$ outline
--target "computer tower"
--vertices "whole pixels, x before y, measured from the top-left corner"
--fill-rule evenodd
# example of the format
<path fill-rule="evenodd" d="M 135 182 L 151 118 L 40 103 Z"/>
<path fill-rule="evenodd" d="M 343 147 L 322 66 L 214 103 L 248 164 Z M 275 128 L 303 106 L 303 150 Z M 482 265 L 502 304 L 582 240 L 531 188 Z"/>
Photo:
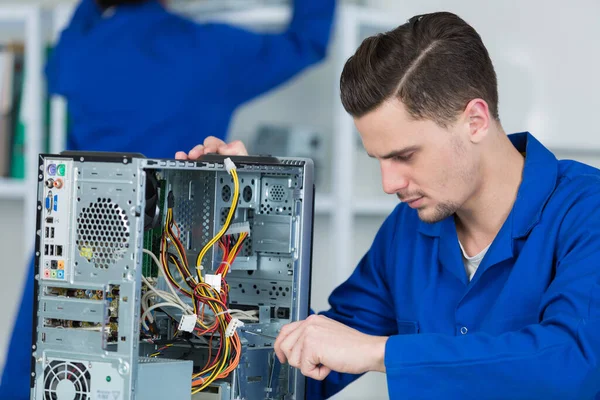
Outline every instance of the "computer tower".
<path fill-rule="evenodd" d="M 138 400 L 305 399 L 305 379 L 298 370 L 279 363 L 272 348 L 276 337 L 283 324 L 306 318 L 309 307 L 310 273 L 314 200 L 313 165 L 310 159 L 264 157 L 226 157 L 210 155 L 194 161 L 149 159 L 139 154 L 68 152 L 55 155 L 39 155 L 34 326 L 32 353 L 31 399 L 39 400 Z"/>

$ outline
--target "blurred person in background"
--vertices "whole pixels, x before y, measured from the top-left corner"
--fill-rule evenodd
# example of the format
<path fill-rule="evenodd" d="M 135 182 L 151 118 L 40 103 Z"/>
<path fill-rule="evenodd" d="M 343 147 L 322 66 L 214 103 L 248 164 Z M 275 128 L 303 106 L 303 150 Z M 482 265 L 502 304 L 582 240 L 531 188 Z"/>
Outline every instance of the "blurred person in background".
<path fill-rule="evenodd" d="M 281 84 L 326 57 L 336 0 L 295 0 L 293 6 L 293 16 L 286 30 L 280 33 L 256 33 L 221 23 L 198 23 L 169 12 L 166 0 L 82 0 L 51 54 L 46 70 L 49 93 L 63 95 L 67 100 L 70 118 L 67 150 L 137 152 L 155 158 L 171 158 L 178 149 L 188 148 L 210 136 L 225 139 L 233 113 L 239 106 Z M 0 399 L 28 399 L 31 353 L 34 266 L 30 264 L 24 295 L 11 340 L 0 388 Z"/>

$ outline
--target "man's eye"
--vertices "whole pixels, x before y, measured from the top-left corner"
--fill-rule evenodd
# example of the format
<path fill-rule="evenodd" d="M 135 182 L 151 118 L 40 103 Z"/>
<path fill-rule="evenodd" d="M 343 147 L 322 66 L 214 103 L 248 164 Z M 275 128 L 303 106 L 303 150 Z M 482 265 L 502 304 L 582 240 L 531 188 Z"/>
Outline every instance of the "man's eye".
<path fill-rule="evenodd" d="M 410 153 L 410 154 L 396 156 L 395 155 L 394 160 L 402 162 L 406 162 L 410 161 L 414 153 Z"/>

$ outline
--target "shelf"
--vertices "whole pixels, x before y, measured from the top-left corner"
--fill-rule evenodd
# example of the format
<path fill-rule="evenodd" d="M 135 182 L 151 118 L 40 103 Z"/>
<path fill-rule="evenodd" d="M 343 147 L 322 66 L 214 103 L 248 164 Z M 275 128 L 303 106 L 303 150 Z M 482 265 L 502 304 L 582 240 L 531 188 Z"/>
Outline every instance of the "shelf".
<path fill-rule="evenodd" d="M 0 8 L 0 20 L 5 21 L 23 21 L 30 17 L 34 13 L 38 10 L 37 6 L 33 5 L 26 5 L 15 3 L 11 4 L 3 4 Z"/>
<path fill-rule="evenodd" d="M 23 180 L 15 179 L 0 177 L 0 199 L 7 199 L 11 200 L 18 199 L 24 199 L 28 192 L 29 192 L 27 182 Z"/>
<path fill-rule="evenodd" d="M 217 21 L 239 25 L 248 25 L 256 27 L 256 25 L 277 26 L 285 23 L 291 18 L 291 11 L 289 6 L 280 5 L 270 5 L 250 6 L 243 10 L 225 10 L 220 7 L 208 7 L 199 3 L 193 3 L 189 4 L 183 4 L 173 8 L 172 11 L 185 16 L 201 21 Z"/>

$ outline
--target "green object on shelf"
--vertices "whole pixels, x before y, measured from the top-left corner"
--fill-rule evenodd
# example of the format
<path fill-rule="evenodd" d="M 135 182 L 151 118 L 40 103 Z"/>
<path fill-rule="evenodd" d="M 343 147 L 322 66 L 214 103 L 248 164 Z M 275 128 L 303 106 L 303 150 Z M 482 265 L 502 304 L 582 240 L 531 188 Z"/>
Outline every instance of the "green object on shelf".
<path fill-rule="evenodd" d="M 16 179 L 25 179 L 25 155 L 26 129 L 23 112 L 24 97 L 26 92 L 24 89 L 25 78 L 24 80 L 24 55 L 19 52 L 15 52 L 15 59 L 13 77 L 13 92 L 15 98 L 13 102 L 13 124 L 12 128 L 13 134 L 11 149 L 10 177 Z"/>
<path fill-rule="evenodd" d="M 15 134 L 13 140 L 10 173 L 11 178 L 18 179 L 25 179 L 25 124 L 21 121 L 19 121 L 16 126 Z"/>

